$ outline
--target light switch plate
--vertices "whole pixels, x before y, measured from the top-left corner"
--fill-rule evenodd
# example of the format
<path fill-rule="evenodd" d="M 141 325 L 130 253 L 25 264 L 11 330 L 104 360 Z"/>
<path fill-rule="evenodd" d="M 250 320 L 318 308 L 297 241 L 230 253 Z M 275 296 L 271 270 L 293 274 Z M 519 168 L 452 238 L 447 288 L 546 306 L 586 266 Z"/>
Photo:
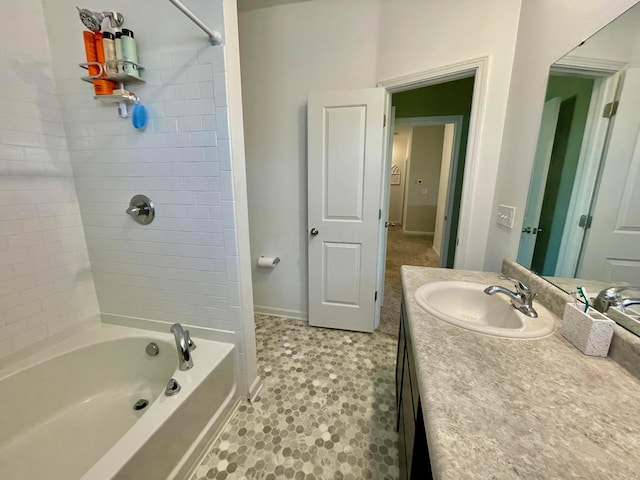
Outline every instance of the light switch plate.
<path fill-rule="evenodd" d="M 497 223 L 508 228 L 512 229 L 515 216 L 515 207 L 504 205 L 499 205 L 497 212 Z"/>

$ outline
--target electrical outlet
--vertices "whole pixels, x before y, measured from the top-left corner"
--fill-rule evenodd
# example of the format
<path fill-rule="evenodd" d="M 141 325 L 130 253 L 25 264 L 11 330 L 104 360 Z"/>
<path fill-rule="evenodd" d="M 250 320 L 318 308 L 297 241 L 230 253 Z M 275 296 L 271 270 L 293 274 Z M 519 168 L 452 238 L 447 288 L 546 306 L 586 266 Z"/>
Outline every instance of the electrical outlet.
<path fill-rule="evenodd" d="M 503 205 L 499 205 L 497 212 L 497 223 L 510 229 L 512 229 L 515 216 L 515 207 Z"/>

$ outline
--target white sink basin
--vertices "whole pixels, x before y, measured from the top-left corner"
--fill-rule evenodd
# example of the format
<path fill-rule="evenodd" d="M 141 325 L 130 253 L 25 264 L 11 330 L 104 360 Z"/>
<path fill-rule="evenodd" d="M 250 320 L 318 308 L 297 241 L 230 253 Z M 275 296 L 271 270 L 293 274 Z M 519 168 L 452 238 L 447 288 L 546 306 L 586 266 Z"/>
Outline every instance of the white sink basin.
<path fill-rule="evenodd" d="M 458 281 L 442 281 L 424 284 L 416 290 L 415 300 L 422 309 L 441 320 L 465 329 L 484 334 L 505 338 L 528 339 L 544 337 L 554 332 L 556 326 L 553 315 L 545 308 L 537 302 L 533 305 L 538 314 L 538 318 L 531 318 L 521 313 L 511 306 L 510 298 L 503 294 L 488 295 L 483 292 L 488 285 Z"/>

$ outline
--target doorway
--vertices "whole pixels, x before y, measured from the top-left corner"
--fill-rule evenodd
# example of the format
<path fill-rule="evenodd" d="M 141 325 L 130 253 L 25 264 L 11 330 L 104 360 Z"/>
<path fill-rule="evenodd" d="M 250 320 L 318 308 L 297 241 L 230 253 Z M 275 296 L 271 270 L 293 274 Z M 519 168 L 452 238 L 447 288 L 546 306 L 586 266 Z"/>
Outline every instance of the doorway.
<path fill-rule="evenodd" d="M 581 223 L 580 216 L 588 212 L 594 192 L 599 161 L 604 143 L 604 139 L 599 139 L 598 130 L 606 130 L 608 119 L 602 115 L 606 90 L 615 90 L 616 79 L 610 74 L 606 76 L 599 72 L 579 71 L 556 71 L 552 70 L 547 86 L 545 110 L 538 142 L 534 171 L 544 170 L 544 175 L 532 176 L 517 261 L 541 275 L 574 277 L 578 266 L 580 249 L 588 225 Z M 552 104 L 556 105 L 553 128 L 545 135 L 545 115 Z M 543 152 L 545 143 L 549 145 L 546 157 Z M 545 162 L 547 166 L 543 169 L 538 168 Z"/>
<path fill-rule="evenodd" d="M 387 240 L 384 260 L 385 264 L 384 289 L 378 331 L 396 336 L 402 294 L 400 268 L 402 264 L 435 267 L 454 267 L 459 214 L 468 133 L 474 87 L 474 76 L 469 77 L 392 94 L 391 99 L 394 110 L 390 126 L 393 137 L 389 139 L 390 174 L 387 216 Z"/>

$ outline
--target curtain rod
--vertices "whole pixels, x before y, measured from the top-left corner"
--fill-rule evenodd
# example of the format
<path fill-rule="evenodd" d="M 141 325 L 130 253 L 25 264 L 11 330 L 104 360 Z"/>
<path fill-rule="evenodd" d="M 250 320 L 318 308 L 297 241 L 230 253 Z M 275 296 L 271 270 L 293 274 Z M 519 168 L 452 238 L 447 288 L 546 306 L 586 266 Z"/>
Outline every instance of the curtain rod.
<path fill-rule="evenodd" d="M 222 36 L 219 31 L 214 31 L 210 29 L 192 12 L 178 0 L 168 0 L 190 19 L 201 29 L 208 35 L 210 43 L 214 46 L 222 44 Z"/>

